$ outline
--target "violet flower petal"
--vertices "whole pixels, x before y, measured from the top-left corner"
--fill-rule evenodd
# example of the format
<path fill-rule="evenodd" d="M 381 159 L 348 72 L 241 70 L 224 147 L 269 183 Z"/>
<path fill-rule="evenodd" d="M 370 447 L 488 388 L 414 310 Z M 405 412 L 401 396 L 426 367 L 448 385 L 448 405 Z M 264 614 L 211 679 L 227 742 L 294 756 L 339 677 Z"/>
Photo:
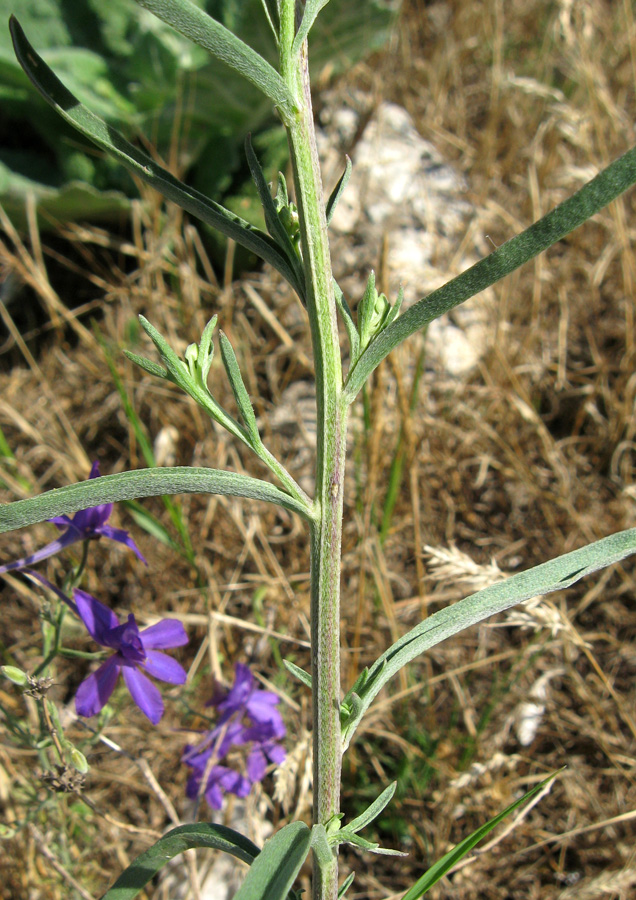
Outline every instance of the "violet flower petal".
<path fill-rule="evenodd" d="M 54 555 L 66 547 L 82 538 L 76 536 L 71 532 L 67 532 L 58 538 L 30 555 L 6 564 L 0 567 L 0 574 L 23 568 L 28 567 Z"/>
<path fill-rule="evenodd" d="M 241 663 L 237 663 L 235 669 L 235 680 L 226 697 L 220 703 L 216 704 L 220 711 L 233 713 L 239 711 L 246 703 L 251 693 L 253 681 L 253 677 L 247 665 Z"/>
<path fill-rule="evenodd" d="M 123 677 L 134 702 L 153 724 L 158 724 L 163 714 L 164 708 L 160 692 L 156 686 L 144 675 L 135 668 L 126 666 L 122 668 Z"/>
<path fill-rule="evenodd" d="M 260 745 L 256 744 L 248 755 L 246 765 L 248 777 L 251 782 L 261 781 L 265 775 L 267 765 L 267 761 L 265 755 L 261 749 Z"/>
<path fill-rule="evenodd" d="M 120 668 L 115 655 L 102 664 L 95 672 L 90 675 L 80 684 L 75 697 L 75 704 L 78 715 L 89 717 L 98 714 L 108 701 L 115 687 L 118 677 Z"/>
<path fill-rule="evenodd" d="M 187 674 L 183 667 L 175 660 L 166 654 L 156 651 L 147 651 L 146 660 L 143 667 L 146 672 L 156 678 L 174 684 L 184 684 L 187 679 Z"/>
<path fill-rule="evenodd" d="M 182 623 L 174 619 L 164 619 L 140 631 L 143 644 L 146 649 L 166 649 L 181 646 L 187 643 L 189 639 Z"/>
<path fill-rule="evenodd" d="M 88 593 L 76 588 L 73 594 L 81 618 L 89 633 L 97 643 L 108 647 L 109 633 L 120 625 L 114 612 Z"/>
<path fill-rule="evenodd" d="M 239 797 L 246 797 L 250 792 L 252 786 L 249 780 L 234 770 L 222 766 L 218 766 L 213 769 L 213 773 L 221 771 L 220 777 L 218 777 L 218 781 L 223 790 L 233 793 Z"/>
<path fill-rule="evenodd" d="M 218 810 L 222 809 L 223 801 L 223 796 L 220 788 L 218 784 L 214 782 L 209 783 L 205 793 L 205 797 L 211 808 Z M 198 791 L 195 797 L 198 795 Z"/>
<path fill-rule="evenodd" d="M 105 524 L 96 529 L 97 534 L 123 544 L 133 551 L 139 560 L 146 565 L 148 564 L 136 545 L 134 541 L 130 536 L 127 531 Z"/>
<path fill-rule="evenodd" d="M 270 744 L 264 745 L 264 749 L 270 761 L 278 765 L 282 764 L 285 760 L 287 756 L 285 748 L 281 745 L 277 743 L 271 742 Z"/>

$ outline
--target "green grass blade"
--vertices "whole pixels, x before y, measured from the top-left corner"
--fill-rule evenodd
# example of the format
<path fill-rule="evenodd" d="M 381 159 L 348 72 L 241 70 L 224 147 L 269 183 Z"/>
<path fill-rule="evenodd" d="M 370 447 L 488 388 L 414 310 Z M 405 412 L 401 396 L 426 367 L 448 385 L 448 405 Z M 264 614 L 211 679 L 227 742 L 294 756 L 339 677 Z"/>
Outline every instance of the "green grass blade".
<path fill-rule="evenodd" d="M 617 562 L 636 552 L 636 527 L 615 534 L 491 585 L 430 616 L 397 641 L 370 667 L 368 677 L 359 691 L 361 705 L 346 722 L 343 735 L 343 743 L 346 748 L 364 713 L 383 686 L 405 665 L 427 650 L 465 629 L 532 597 L 567 588 L 583 577 Z"/>
<path fill-rule="evenodd" d="M 51 490 L 36 497 L 0 505 L 0 533 L 31 525 L 63 514 L 67 514 L 105 503 L 139 499 L 145 497 L 187 493 L 217 494 L 240 497 L 274 503 L 300 515 L 309 521 L 313 520 L 313 510 L 273 485 L 252 477 L 231 472 L 199 467 L 160 467 L 113 474 Z"/>
<path fill-rule="evenodd" d="M 143 152 L 130 143 L 118 132 L 80 103 L 77 99 L 62 83 L 31 46 L 16 18 L 11 16 L 10 27 L 15 53 L 24 71 L 45 100 L 72 126 L 87 138 L 168 199 L 271 264 L 294 288 L 302 297 L 302 288 L 294 272 L 272 238 L 204 195 L 182 183 Z"/>
<path fill-rule="evenodd" d="M 401 900 L 417 900 L 421 897 L 465 856 L 504 819 L 539 793 L 555 778 L 558 773 L 554 773 L 533 788 L 458 844 L 433 865 L 409 890 Z"/>
<path fill-rule="evenodd" d="M 146 851 L 137 857 L 100 900 L 133 900 L 143 889 L 146 884 L 174 857 L 192 848 L 206 848 L 222 850 L 250 865 L 259 855 L 258 847 L 241 834 L 225 826 L 206 823 L 181 826 L 171 830 Z"/>
<path fill-rule="evenodd" d="M 251 82 L 278 107 L 284 119 L 295 112 L 295 104 L 292 94 L 278 72 L 254 50 L 226 28 L 188 0 L 135 0 L 139 5 L 149 10 L 156 16 L 195 43 L 201 46 Z"/>
<path fill-rule="evenodd" d="M 606 206 L 636 182 L 636 148 L 633 148 L 611 164 L 581 189 L 519 235 L 509 240 L 486 257 L 412 306 L 399 318 L 378 335 L 365 350 L 347 378 L 345 393 L 351 403 L 373 370 L 401 342 L 437 318 L 501 279 L 560 240 Z"/>
<path fill-rule="evenodd" d="M 265 844 L 261 852 L 252 864 L 240 889 L 234 896 L 234 900 L 285 900 L 299 871 L 309 852 L 311 840 L 311 830 L 302 822 L 293 822 L 285 826 L 273 835 Z"/>

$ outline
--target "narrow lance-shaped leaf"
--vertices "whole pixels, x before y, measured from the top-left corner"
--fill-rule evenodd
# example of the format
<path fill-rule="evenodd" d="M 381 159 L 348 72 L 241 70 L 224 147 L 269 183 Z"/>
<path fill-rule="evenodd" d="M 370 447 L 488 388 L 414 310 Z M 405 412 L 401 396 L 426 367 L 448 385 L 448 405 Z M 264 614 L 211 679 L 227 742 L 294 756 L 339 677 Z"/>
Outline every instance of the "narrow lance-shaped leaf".
<path fill-rule="evenodd" d="M 226 335 L 221 331 L 219 335 L 220 350 L 223 362 L 234 396 L 236 403 L 248 432 L 254 444 L 260 444 L 261 440 L 254 411 L 246 388 L 239 367 L 234 351 Z"/>
<path fill-rule="evenodd" d="M 195 43 L 201 46 L 250 81 L 269 98 L 280 110 L 284 120 L 293 114 L 295 105 L 293 97 L 279 73 L 252 48 L 194 4 L 188 0 L 135 0 L 139 5 L 149 10 L 156 16 Z"/>
<path fill-rule="evenodd" d="M 360 340 L 358 330 L 350 308 L 339 285 L 334 278 L 333 282 L 335 302 L 338 310 L 343 320 L 346 329 L 350 347 L 351 365 L 353 366 L 358 358 L 360 351 Z"/>
<path fill-rule="evenodd" d="M 171 830 L 146 851 L 136 858 L 120 876 L 110 889 L 103 895 L 102 900 L 133 900 L 143 889 L 146 884 L 173 858 L 189 849 L 198 848 L 209 848 L 223 851 L 249 864 L 259 855 L 259 848 L 243 835 L 225 826 L 206 823 L 181 826 Z"/>
<path fill-rule="evenodd" d="M 185 493 L 205 493 L 241 497 L 275 503 L 312 521 L 313 510 L 273 485 L 252 477 L 231 472 L 199 467 L 164 467 L 138 470 L 103 476 L 87 481 L 55 489 L 33 498 L 16 501 L 0 506 L 0 533 L 31 525 L 58 516 L 106 503 L 156 496 Z"/>
<path fill-rule="evenodd" d="M 350 158 L 347 154 L 345 157 L 346 161 L 345 171 L 337 183 L 329 198 L 326 207 L 326 219 L 329 225 L 341 196 L 350 178 L 352 170 L 352 163 Z"/>
<path fill-rule="evenodd" d="M 124 166 L 167 198 L 269 263 L 287 280 L 302 297 L 302 287 L 293 270 L 271 237 L 199 192 L 185 185 L 156 163 L 146 154 L 127 141 L 122 135 L 85 107 L 62 83 L 31 46 L 17 20 L 12 16 L 10 20 L 10 29 L 17 58 L 25 72 L 45 100 L 71 125 L 92 142 L 119 161 Z"/>
<path fill-rule="evenodd" d="M 312 678 L 310 674 L 289 660 L 283 658 L 283 663 L 289 672 L 293 675 L 303 684 L 311 690 L 312 686 Z"/>
<path fill-rule="evenodd" d="M 261 852 L 252 864 L 240 889 L 234 896 L 234 900 L 284 900 L 291 888 L 309 852 L 311 840 L 311 830 L 302 822 L 293 822 L 285 826 L 273 835 L 265 844 Z"/>
<path fill-rule="evenodd" d="M 349 402 L 353 400 L 373 370 L 401 342 L 442 315 L 496 282 L 539 254 L 577 228 L 636 182 L 636 148 L 633 148 L 611 164 L 581 189 L 519 235 L 509 240 L 489 255 L 409 308 L 400 318 L 380 333 L 368 346 L 347 378 L 345 394 Z"/>
<path fill-rule="evenodd" d="M 351 872 L 347 877 L 339 889 L 338 894 L 338 900 L 342 900 L 344 898 L 347 891 L 352 884 L 355 878 L 355 872 Z"/>
<path fill-rule="evenodd" d="M 256 186 L 263 209 L 266 225 L 270 235 L 287 258 L 290 265 L 295 271 L 299 283 L 303 283 L 304 277 L 301 261 L 279 216 L 267 182 L 264 173 L 252 146 L 251 136 L 248 134 L 245 141 L 245 151 L 252 178 Z"/>
<path fill-rule="evenodd" d="M 193 399 L 216 421 L 230 433 L 248 446 L 252 446 L 250 435 L 214 398 L 208 388 L 206 381 L 212 356 L 211 334 L 216 321 L 215 316 L 208 325 L 202 337 L 203 348 L 197 348 L 196 344 L 189 345 L 185 352 L 186 360 L 181 360 L 162 334 L 141 314 L 139 320 L 142 327 L 154 343 L 166 367 L 167 373 L 160 373 L 153 371 L 151 362 L 124 351 L 125 356 L 138 364 L 146 371 L 169 379 L 178 386 Z M 203 369 L 198 369 L 200 356 Z"/>
<path fill-rule="evenodd" d="M 458 844 L 433 865 L 412 887 L 401 900 L 417 900 L 422 896 L 448 872 L 502 821 L 517 809 L 529 801 L 546 788 L 555 779 L 557 772 L 535 786 L 525 794 Z"/>
<path fill-rule="evenodd" d="M 359 690 L 361 705 L 346 722 L 343 731 L 343 743 L 345 750 L 364 713 L 383 686 L 404 666 L 425 651 L 469 627 L 530 598 L 566 588 L 585 576 L 615 563 L 636 552 L 636 527 L 612 535 L 487 587 L 433 614 L 397 641 L 370 667 L 368 676 Z"/>
<path fill-rule="evenodd" d="M 370 825 L 385 808 L 394 796 L 397 785 L 397 782 L 391 782 L 382 792 L 370 806 L 360 815 L 347 824 L 347 830 L 355 833 Z"/>
<path fill-rule="evenodd" d="M 292 54 L 297 54 L 300 50 L 301 45 L 308 35 L 319 13 L 327 4 L 330 0 L 306 0 L 303 16 L 292 46 Z"/>

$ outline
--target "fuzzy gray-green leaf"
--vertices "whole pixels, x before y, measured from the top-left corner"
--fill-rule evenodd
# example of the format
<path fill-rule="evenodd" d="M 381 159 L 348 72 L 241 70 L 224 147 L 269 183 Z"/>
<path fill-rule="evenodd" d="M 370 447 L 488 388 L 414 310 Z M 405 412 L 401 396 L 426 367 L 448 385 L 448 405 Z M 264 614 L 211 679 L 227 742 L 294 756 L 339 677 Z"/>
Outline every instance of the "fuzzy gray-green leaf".
<path fill-rule="evenodd" d="M 330 196 L 326 206 L 326 216 L 327 224 L 330 224 L 334 213 L 341 196 L 346 187 L 351 175 L 352 169 L 352 163 L 350 157 L 345 155 L 346 163 L 345 170 L 336 185 Z"/>
<path fill-rule="evenodd" d="M 230 67 L 237 71 L 264 93 L 280 110 L 284 118 L 293 114 L 295 107 L 293 98 L 285 83 L 277 71 L 254 50 L 221 24 L 212 18 L 189 0 L 135 0 L 139 5 L 149 10 L 156 16 L 195 43 L 201 46 Z"/>
<path fill-rule="evenodd" d="M 17 58 L 25 72 L 41 95 L 60 115 L 63 119 L 91 141 L 164 196 L 272 265 L 293 287 L 302 297 L 302 287 L 288 262 L 271 237 L 199 192 L 181 182 L 159 165 L 149 156 L 126 140 L 121 134 L 85 107 L 62 83 L 30 44 L 17 20 L 12 16 L 10 20 L 10 29 Z"/>
<path fill-rule="evenodd" d="M 346 826 L 348 830 L 355 833 L 367 826 L 384 810 L 393 797 L 397 786 L 397 782 L 393 782 L 387 786 L 371 805 L 360 815 L 351 821 Z"/>
<path fill-rule="evenodd" d="M 246 156 L 252 177 L 259 195 L 267 228 L 270 235 L 287 258 L 291 267 L 294 269 L 299 283 L 304 283 L 304 275 L 300 258 L 284 225 L 281 220 L 264 174 L 253 148 L 250 134 L 245 139 Z M 306 302 L 305 297 L 301 294 L 301 301 Z"/>
<path fill-rule="evenodd" d="M 148 373 L 157 377 L 164 379 L 168 376 L 167 370 L 154 362 L 131 352 L 125 349 L 123 352 L 127 358 Z"/>
<path fill-rule="evenodd" d="M 293 822 L 285 826 L 273 835 L 265 844 L 260 853 L 253 862 L 241 887 L 234 896 L 234 900 L 284 900 L 292 886 L 303 863 L 309 852 L 311 840 L 311 830 L 302 822 Z"/>
<path fill-rule="evenodd" d="M 583 577 L 617 562 L 636 552 L 636 527 L 612 535 L 487 587 L 431 615 L 392 645 L 370 668 L 368 677 L 363 687 L 361 709 L 345 723 L 343 730 L 343 747 L 347 747 L 354 732 L 364 713 L 380 690 L 402 667 L 433 646 L 469 627 L 530 598 L 566 588 Z"/>
<path fill-rule="evenodd" d="M 202 823 L 180 826 L 168 832 L 146 851 L 141 854 L 131 863 L 108 891 L 103 895 L 102 900 L 132 900 L 142 891 L 144 887 L 170 860 L 189 849 L 196 848 L 209 848 L 223 851 L 249 864 L 259 855 L 259 849 L 250 840 L 234 830 L 221 825 Z"/>
<path fill-rule="evenodd" d="M 581 225 L 636 182 L 636 147 L 612 163 L 582 188 L 519 235 L 512 238 L 464 272 L 410 307 L 404 314 L 385 329 L 371 342 L 347 376 L 345 391 L 348 401 L 352 401 L 377 365 L 399 344 L 434 320 L 501 279 L 557 242 Z"/>
<path fill-rule="evenodd" d="M 293 675 L 303 684 L 311 690 L 312 686 L 312 678 L 310 674 L 303 669 L 299 667 L 289 660 L 283 658 L 283 663 L 289 672 Z"/>
<path fill-rule="evenodd" d="M 159 467 L 108 475 L 55 489 L 33 498 L 0 505 L 0 533 L 31 525 L 58 516 L 106 503 L 137 499 L 145 497 L 187 493 L 216 494 L 241 497 L 275 503 L 302 516 L 310 521 L 314 518 L 312 510 L 275 486 L 258 479 L 232 472 L 198 467 Z"/>
<path fill-rule="evenodd" d="M 260 444 L 260 436 L 253 408 L 240 371 L 237 360 L 232 347 L 226 335 L 221 331 L 219 335 L 220 350 L 225 369 L 230 382 L 236 403 L 248 432 L 255 444 Z"/>
<path fill-rule="evenodd" d="M 360 337 L 350 308 L 339 285 L 334 278 L 333 282 L 335 302 L 339 312 L 343 320 L 349 341 L 350 348 L 351 366 L 355 365 L 360 352 Z"/>
<path fill-rule="evenodd" d="M 302 20 L 292 46 L 292 54 L 298 54 L 302 43 L 306 39 L 315 20 L 321 10 L 328 4 L 329 0 L 306 0 Z"/>

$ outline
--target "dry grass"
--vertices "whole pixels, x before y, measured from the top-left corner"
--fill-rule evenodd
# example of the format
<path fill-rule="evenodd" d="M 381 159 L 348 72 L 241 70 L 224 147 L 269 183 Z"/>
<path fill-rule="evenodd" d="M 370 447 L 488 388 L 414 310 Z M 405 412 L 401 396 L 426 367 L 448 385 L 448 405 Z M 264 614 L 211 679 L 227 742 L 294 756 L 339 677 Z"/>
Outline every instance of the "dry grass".
<path fill-rule="evenodd" d="M 494 563 L 503 572 L 517 571 L 634 523 L 635 476 L 634 192 L 498 287 L 491 352 L 467 383 L 424 378 L 415 416 L 405 415 L 410 384 L 399 364 L 383 366 L 368 394 L 374 427 L 360 431 L 353 454 L 344 542 L 343 644 L 345 681 L 426 613 L 470 591 Z M 549 794 L 494 845 L 431 891 L 431 898 L 514 900 L 629 897 L 636 880 L 636 687 L 634 579 L 629 561 L 544 602 L 472 631 L 436 649 L 379 698 L 348 756 L 344 811 L 376 794 L 381 780 L 399 779 L 398 799 L 381 839 L 411 850 L 409 861 L 364 860 L 350 896 L 372 900 L 400 894 L 428 862 L 550 772 L 568 765 Z M 0 402 L 0 425 L 17 459 L 1 464 L 6 500 L 86 477 L 89 460 L 99 456 L 104 472 L 142 465 L 144 460 L 89 325 L 89 310 L 100 308 L 99 332 L 113 349 L 121 377 L 151 438 L 176 427 L 175 461 L 262 473 L 246 453 L 209 424 L 187 399 L 136 371 L 117 351 L 136 338 L 135 315 L 144 312 L 178 347 L 197 336 L 210 314 L 220 309 L 264 424 L 291 384 L 308 379 L 310 353 L 302 312 L 270 272 L 219 286 L 192 226 L 151 199 L 124 240 L 91 228 L 73 228 L 64 244 L 6 234 L 0 266 L 20 279 L 46 311 L 47 323 L 25 343 L 9 321 Z M 466 173 L 477 212 L 466 228 L 499 244 L 550 208 L 634 142 L 636 39 L 630 3 L 527 0 L 427 3 L 409 0 L 389 54 L 351 73 L 351 81 L 406 106 L 420 130 Z M 185 497 L 179 502 L 197 547 L 199 573 L 169 548 L 135 531 L 150 566 L 146 572 L 117 550 L 96 546 L 87 586 L 116 609 L 183 616 L 193 638 L 186 654 L 193 680 L 185 701 L 173 700 L 157 735 L 136 714 L 117 718 L 107 733 L 130 757 L 96 744 L 86 793 L 97 811 L 88 815 L 70 797 L 47 800 L 37 827 L 2 846 L 7 898 L 72 896 L 66 880 L 43 856 L 43 846 L 54 847 L 58 863 L 97 896 L 121 867 L 171 821 L 170 812 L 139 766 L 138 749 L 180 813 L 185 773 L 176 768 L 187 704 L 200 710 L 210 691 L 210 672 L 228 677 L 234 660 L 245 659 L 290 696 L 286 712 L 290 735 L 302 735 L 310 723 L 306 696 L 281 674 L 269 629 L 291 636 L 282 653 L 306 664 L 308 559 L 302 527 L 286 513 L 220 498 Z M 15 579 L 4 587 L 3 643 L 18 665 L 33 666 L 40 646 L 33 622 L 41 599 Z M 32 773 L 39 760 L 5 739 L 0 746 L 0 797 L 6 822 L 20 822 L 28 802 L 46 800 Z M 405 429 L 405 475 L 385 542 L 377 530 L 400 425 Z M 298 752 L 283 777 L 289 805 L 270 804 L 269 818 L 307 814 L 304 753 Z M 312 470 L 304 444 L 264 425 L 268 441 L 300 478 Z M 40 545 L 50 532 L 44 526 L 7 536 L 3 558 Z M 54 696 L 62 705 L 70 700 L 84 670 L 60 664 Z M 59 299 L 66 284 L 85 284 L 84 308 L 69 314 Z M 35 712 L 3 686 L 0 702 L 33 723 Z M 210 376 L 224 403 L 232 400 L 217 366 Z M 145 505 L 169 524 L 158 498 Z M 48 563 L 49 577 L 61 574 L 60 562 Z"/>

